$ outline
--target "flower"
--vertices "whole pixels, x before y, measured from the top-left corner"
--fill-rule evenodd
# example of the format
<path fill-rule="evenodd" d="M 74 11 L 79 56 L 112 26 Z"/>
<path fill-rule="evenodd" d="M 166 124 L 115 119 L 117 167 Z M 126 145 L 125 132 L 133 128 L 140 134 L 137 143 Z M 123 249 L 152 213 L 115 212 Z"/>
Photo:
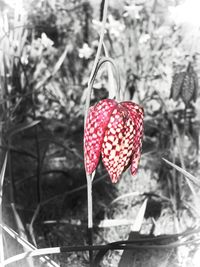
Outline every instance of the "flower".
<path fill-rule="evenodd" d="M 41 34 L 41 41 L 42 45 L 46 48 L 53 46 L 54 42 L 49 38 L 47 36 L 44 32 Z"/>
<path fill-rule="evenodd" d="M 86 121 L 86 125 L 84 133 L 84 148 L 85 168 L 87 174 L 92 174 L 97 167 L 101 155 L 103 163 L 109 174 L 112 182 L 116 183 L 119 179 L 123 171 L 125 171 L 131 164 L 131 171 L 132 175 L 135 175 L 137 171 L 141 152 L 143 129 L 143 108 L 136 104 L 130 101 L 127 101 L 118 103 L 112 99 L 105 99 L 90 107 Z"/>
<path fill-rule="evenodd" d="M 91 56 L 93 52 L 93 49 L 89 47 L 87 43 L 84 43 L 82 48 L 79 49 L 79 57 L 82 58 L 89 59 Z"/>

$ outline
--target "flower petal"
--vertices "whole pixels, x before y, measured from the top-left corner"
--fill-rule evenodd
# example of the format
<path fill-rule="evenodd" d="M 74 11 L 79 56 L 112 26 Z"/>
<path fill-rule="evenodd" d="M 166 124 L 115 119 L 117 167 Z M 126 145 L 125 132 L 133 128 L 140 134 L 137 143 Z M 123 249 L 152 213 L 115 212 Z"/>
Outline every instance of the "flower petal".
<path fill-rule="evenodd" d="M 116 101 L 111 99 L 106 99 L 99 102 L 94 106 L 90 107 L 86 122 L 86 125 L 84 133 L 84 151 L 85 165 L 86 171 L 89 175 L 90 174 L 95 170 L 98 164 L 100 156 L 101 148 L 106 128 L 113 110 L 117 105 Z"/>
<path fill-rule="evenodd" d="M 127 108 L 130 114 L 131 118 L 134 123 L 134 128 L 135 132 L 134 137 L 134 142 L 132 154 L 131 165 L 131 171 L 132 175 L 135 175 L 137 172 L 139 162 L 141 154 L 142 140 L 144 127 L 143 125 L 143 121 L 144 115 L 143 108 L 138 105 L 134 103 L 129 101 L 124 101 L 126 102 L 122 102 L 121 105 Z"/>
<path fill-rule="evenodd" d="M 133 149 L 134 133 L 134 127 L 132 119 L 128 116 L 128 112 L 122 106 L 118 105 L 114 110 L 111 116 L 105 133 L 101 151 L 102 155 L 102 160 L 110 176 L 113 183 L 116 183 L 119 179 L 125 167 L 130 161 Z"/>

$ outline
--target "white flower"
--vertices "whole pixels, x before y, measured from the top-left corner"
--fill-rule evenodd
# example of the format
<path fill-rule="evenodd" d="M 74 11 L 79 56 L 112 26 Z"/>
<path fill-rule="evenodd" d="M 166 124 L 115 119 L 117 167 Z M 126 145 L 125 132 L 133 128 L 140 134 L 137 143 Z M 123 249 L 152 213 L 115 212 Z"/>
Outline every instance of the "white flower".
<path fill-rule="evenodd" d="M 87 43 L 84 43 L 82 48 L 79 49 L 79 57 L 82 58 L 89 59 L 91 56 L 93 52 L 93 49 L 89 47 Z"/>
<path fill-rule="evenodd" d="M 108 29 L 111 35 L 113 35 L 115 37 L 120 37 L 121 33 L 125 30 L 125 25 L 120 22 L 119 20 L 115 20 L 112 15 L 109 15 L 108 18 L 109 23 L 108 23 L 107 27 L 108 25 Z"/>
<path fill-rule="evenodd" d="M 108 16 L 108 21 L 105 26 L 106 26 L 106 30 L 108 30 L 111 36 L 112 35 L 114 37 L 118 38 L 122 35 L 121 34 L 125 29 L 125 25 L 118 20 L 115 20 L 113 16 L 111 15 Z M 95 29 L 96 29 L 99 33 L 102 25 L 102 22 L 95 20 L 92 21 Z"/>
<path fill-rule="evenodd" d="M 41 42 L 43 46 L 47 48 L 48 47 L 54 46 L 53 45 L 54 43 L 50 38 L 49 39 L 45 33 L 42 33 L 41 36 Z"/>
<path fill-rule="evenodd" d="M 140 18 L 140 14 L 139 13 L 142 8 L 142 6 L 137 6 L 133 4 L 129 6 L 124 6 L 125 14 L 124 12 L 124 17 L 130 16 L 134 19 L 138 19 Z"/>
<path fill-rule="evenodd" d="M 150 35 L 148 34 L 142 34 L 139 39 L 139 43 L 142 44 L 148 42 L 150 38 Z"/>

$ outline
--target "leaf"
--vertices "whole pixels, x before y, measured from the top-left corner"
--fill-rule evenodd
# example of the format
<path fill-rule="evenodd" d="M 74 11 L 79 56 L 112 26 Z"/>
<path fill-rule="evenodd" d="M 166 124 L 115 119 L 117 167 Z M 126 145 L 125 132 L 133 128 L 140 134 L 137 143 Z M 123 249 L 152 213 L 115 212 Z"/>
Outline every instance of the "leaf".
<path fill-rule="evenodd" d="M 135 197 L 140 195 L 141 194 L 137 191 L 138 192 L 132 192 L 124 194 L 114 199 L 110 204 L 111 205 L 112 205 L 117 202 L 121 200 L 122 199 L 129 197 Z"/>
<path fill-rule="evenodd" d="M 5 174 L 6 166 L 7 165 L 8 153 L 6 153 L 3 165 L 1 170 L 0 177 L 0 208 L 2 203 L 3 190 L 3 186 Z"/>
<path fill-rule="evenodd" d="M 2 204 L 3 190 L 3 186 L 5 175 L 6 168 L 8 156 L 8 153 L 6 153 L 3 165 L 1 170 L 0 177 L 0 223 L 2 223 Z M 3 236 L 2 229 L 0 229 L 0 261 L 3 261 L 4 259 L 4 251 L 3 240 Z"/>
<path fill-rule="evenodd" d="M 28 240 L 25 229 L 22 222 L 20 217 L 17 211 L 14 203 L 11 203 L 11 205 L 13 212 L 14 216 L 17 226 L 19 233 L 20 236 L 25 239 Z"/>
<path fill-rule="evenodd" d="M 52 79 L 52 78 L 57 72 L 60 68 L 63 63 L 66 56 L 68 52 L 71 47 L 68 45 L 67 45 L 63 53 L 60 57 L 55 65 L 53 70 L 52 73 L 48 74 L 43 80 L 39 81 L 35 88 L 35 90 L 38 90 Z"/>
<path fill-rule="evenodd" d="M 12 229 L 8 226 L 4 224 L 0 224 L 1 228 L 2 229 L 3 229 L 13 238 L 26 249 L 32 251 L 38 249 L 28 241 L 21 237 L 20 237 L 18 233 L 17 233 Z M 46 263 L 48 267 L 59 267 L 59 265 L 48 257 L 49 256 L 44 256 L 39 258 L 41 262 Z"/>
<path fill-rule="evenodd" d="M 64 61 L 69 49 L 69 45 L 68 47 L 67 45 L 64 51 L 58 60 L 54 67 L 52 74 L 52 76 L 54 76 L 60 68 Z"/>
<path fill-rule="evenodd" d="M 143 203 L 138 213 L 134 223 L 131 227 L 131 231 L 134 232 L 140 232 L 141 227 L 143 222 L 146 209 L 148 199 L 146 198 Z"/>
<path fill-rule="evenodd" d="M 163 158 L 162 158 L 165 162 L 174 168 L 181 173 L 192 182 L 199 187 L 200 187 L 200 183 L 199 179 L 196 178 L 196 177 L 189 173 L 187 171 L 180 167 L 175 164 L 174 164 L 171 162 Z"/>
<path fill-rule="evenodd" d="M 132 221 L 131 220 L 123 219 L 105 219 L 101 221 L 98 226 L 100 228 L 106 228 L 119 226 L 130 225 L 132 224 Z"/>
<path fill-rule="evenodd" d="M 10 265 L 8 264 L 14 263 L 20 260 L 30 258 L 28 257 L 42 256 L 46 254 L 56 254 L 61 253 L 60 248 L 61 247 L 49 247 L 51 248 L 47 248 L 37 249 L 37 248 L 33 250 L 12 256 L 8 258 L 3 262 L 3 266 Z M 47 265 L 50 266 L 60 266 L 58 265 Z M 45 258 L 46 260 L 46 256 L 44 256 Z"/>
<path fill-rule="evenodd" d="M 36 247 L 37 242 L 36 244 L 36 240 L 34 234 L 34 230 L 33 225 L 39 213 L 40 209 L 40 205 L 38 204 L 36 208 L 32 217 L 31 222 L 29 226 L 29 232 L 33 242 Z"/>
<path fill-rule="evenodd" d="M 23 224 L 21 219 L 15 207 L 15 204 L 13 203 L 11 203 L 11 205 L 13 212 L 14 216 L 17 226 L 19 232 L 19 236 L 23 238 L 23 239 L 28 241 L 28 238 L 26 234 L 26 231 Z M 30 264 L 28 265 L 34 267 L 33 259 L 27 259 L 27 263 Z M 24 248 L 24 252 L 28 251 L 26 250 L 28 249 Z"/>

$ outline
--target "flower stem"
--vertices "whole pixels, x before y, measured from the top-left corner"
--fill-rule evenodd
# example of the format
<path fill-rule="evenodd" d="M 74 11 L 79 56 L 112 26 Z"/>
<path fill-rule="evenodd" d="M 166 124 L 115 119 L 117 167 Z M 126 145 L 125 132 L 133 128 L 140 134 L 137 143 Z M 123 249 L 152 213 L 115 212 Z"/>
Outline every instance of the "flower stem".
<path fill-rule="evenodd" d="M 92 70 L 89 78 L 88 85 L 88 89 L 86 102 L 85 109 L 85 122 L 86 124 L 86 119 L 87 117 L 90 104 L 91 93 L 92 89 L 91 83 L 93 79 L 94 73 L 95 75 L 96 67 L 97 67 L 101 52 L 103 44 L 103 40 L 105 31 L 105 27 L 107 18 L 108 0 L 105 0 L 104 2 L 103 17 L 102 24 L 99 41 L 97 51 L 94 62 Z"/>
<path fill-rule="evenodd" d="M 87 195 L 88 211 L 88 243 L 89 245 L 93 245 L 93 210 L 92 187 L 92 179 L 91 175 L 87 175 Z M 89 255 L 90 263 L 91 264 L 93 260 L 93 252 L 91 251 L 89 251 Z"/>
<path fill-rule="evenodd" d="M 92 200 L 92 180 L 91 175 L 87 175 L 87 191 L 88 207 L 88 228 L 92 228 L 93 226 L 93 220 L 92 213 L 93 209 Z"/>
<path fill-rule="evenodd" d="M 100 57 L 102 48 L 106 22 L 107 18 L 108 0 L 104 1 L 103 13 L 103 17 L 102 24 L 99 41 L 97 51 L 94 62 L 92 70 L 89 78 L 88 85 L 86 102 L 85 107 L 85 115 L 84 126 L 86 126 L 86 121 L 90 105 L 90 101 L 92 88 L 92 81 L 96 71 Z M 93 174 L 89 175 L 87 173 L 87 192 L 88 212 L 88 229 L 89 245 L 93 245 L 93 214 L 92 195 L 92 183 L 95 173 L 95 171 Z M 92 266 L 93 256 L 93 254 L 92 249 L 89 253 L 90 261 L 90 266 Z"/>

